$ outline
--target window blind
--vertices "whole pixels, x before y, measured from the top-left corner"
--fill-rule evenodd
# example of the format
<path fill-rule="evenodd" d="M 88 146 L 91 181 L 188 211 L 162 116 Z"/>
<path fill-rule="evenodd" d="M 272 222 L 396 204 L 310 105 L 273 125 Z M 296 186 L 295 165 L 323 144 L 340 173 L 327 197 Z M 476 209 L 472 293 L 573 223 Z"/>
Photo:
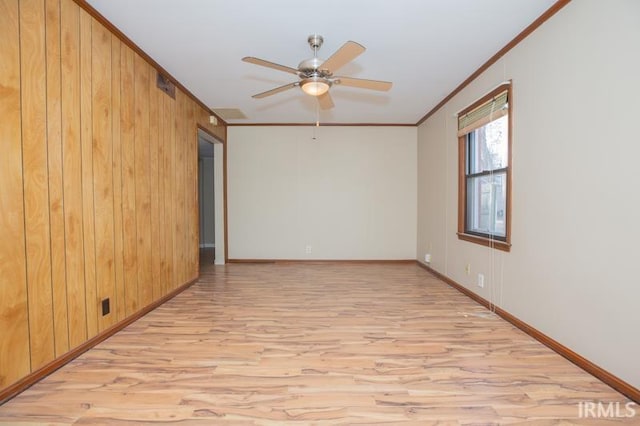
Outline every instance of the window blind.
<path fill-rule="evenodd" d="M 462 136 L 476 129 L 485 125 L 490 122 L 508 114 L 508 90 L 499 93 L 489 100 L 467 112 L 465 112 L 458 117 L 458 137 Z"/>

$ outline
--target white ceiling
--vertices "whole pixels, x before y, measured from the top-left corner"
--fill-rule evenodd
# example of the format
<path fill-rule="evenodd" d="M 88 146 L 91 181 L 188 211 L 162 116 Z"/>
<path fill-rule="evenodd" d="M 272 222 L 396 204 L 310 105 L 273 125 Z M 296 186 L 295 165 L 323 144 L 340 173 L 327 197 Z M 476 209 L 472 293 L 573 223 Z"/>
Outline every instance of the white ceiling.
<path fill-rule="evenodd" d="M 244 120 L 227 120 L 231 123 L 308 123 L 316 121 L 316 100 L 296 88 L 262 99 L 252 99 L 252 95 L 296 80 L 297 76 L 240 61 L 243 56 L 253 56 L 296 68 L 299 62 L 314 55 L 307 44 L 308 34 L 321 34 L 325 40 L 318 57 L 326 59 L 348 39 L 366 46 L 367 51 L 339 70 L 338 75 L 391 81 L 395 84 L 389 92 L 379 92 L 334 85 L 331 92 L 336 108 L 319 112 L 320 122 L 343 123 L 391 123 L 414 124 L 478 68 L 553 4 L 555 0 L 328 0 L 315 2 L 289 0 L 87 0 L 93 6 L 210 108 L 239 108 L 248 118 Z"/>

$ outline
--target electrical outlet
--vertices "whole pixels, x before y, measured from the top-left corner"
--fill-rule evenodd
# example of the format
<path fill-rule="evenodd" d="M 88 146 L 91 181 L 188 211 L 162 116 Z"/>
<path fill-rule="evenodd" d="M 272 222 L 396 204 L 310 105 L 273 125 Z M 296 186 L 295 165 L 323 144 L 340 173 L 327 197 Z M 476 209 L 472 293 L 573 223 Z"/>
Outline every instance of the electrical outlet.
<path fill-rule="evenodd" d="M 425 254 L 425 261 L 426 263 L 430 263 L 431 261 L 431 254 Z"/>
<path fill-rule="evenodd" d="M 477 285 L 482 288 L 484 288 L 484 275 L 482 274 L 478 274 L 478 283 Z"/>
<path fill-rule="evenodd" d="M 465 271 L 467 275 L 470 275 L 471 273 L 471 265 L 472 264 L 468 263 L 465 268 Z"/>
<path fill-rule="evenodd" d="M 101 303 L 102 305 L 102 316 L 104 316 L 110 313 L 110 299 L 108 298 L 104 299 L 103 299 Z"/>
<path fill-rule="evenodd" d="M 307 254 L 311 254 L 312 252 L 312 247 L 311 245 L 307 245 L 305 248 L 305 253 Z"/>

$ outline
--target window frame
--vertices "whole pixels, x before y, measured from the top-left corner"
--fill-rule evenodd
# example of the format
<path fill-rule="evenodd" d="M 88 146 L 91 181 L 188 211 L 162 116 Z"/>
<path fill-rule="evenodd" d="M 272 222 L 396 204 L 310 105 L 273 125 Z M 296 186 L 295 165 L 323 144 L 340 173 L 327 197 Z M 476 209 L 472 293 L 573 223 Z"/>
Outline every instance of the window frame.
<path fill-rule="evenodd" d="M 469 106 L 462 110 L 457 116 L 460 117 L 469 112 L 490 101 L 499 94 L 507 91 L 507 126 L 508 130 L 507 145 L 507 166 L 493 171 L 501 173 L 505 172 L 506 186 L 505 237 L 494 236 L 470 232 L 467 228 L 467 161 L 468 135 L 473 129 L 466 133 L 458 136 L 458 229 L 457 233 L 458 239 L 509 252 L 511 248 L 512 188 L 512 132 L 513 108 L 512 83 L 508 82 L 500 85 Z"/>

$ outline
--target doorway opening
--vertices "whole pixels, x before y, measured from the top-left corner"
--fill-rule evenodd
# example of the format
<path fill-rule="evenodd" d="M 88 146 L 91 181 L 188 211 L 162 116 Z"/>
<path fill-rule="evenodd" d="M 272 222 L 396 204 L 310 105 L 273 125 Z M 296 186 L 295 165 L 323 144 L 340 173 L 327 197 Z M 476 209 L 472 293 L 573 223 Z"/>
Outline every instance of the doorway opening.
<path fill-rule="evenodd" d="M 200 269 L 213 264 L 220 265 L 225 264 L 224 231 L 223 163 L 223 144 L 214 137 L 202 129 L 198 129 L 198 188 Z"/>

